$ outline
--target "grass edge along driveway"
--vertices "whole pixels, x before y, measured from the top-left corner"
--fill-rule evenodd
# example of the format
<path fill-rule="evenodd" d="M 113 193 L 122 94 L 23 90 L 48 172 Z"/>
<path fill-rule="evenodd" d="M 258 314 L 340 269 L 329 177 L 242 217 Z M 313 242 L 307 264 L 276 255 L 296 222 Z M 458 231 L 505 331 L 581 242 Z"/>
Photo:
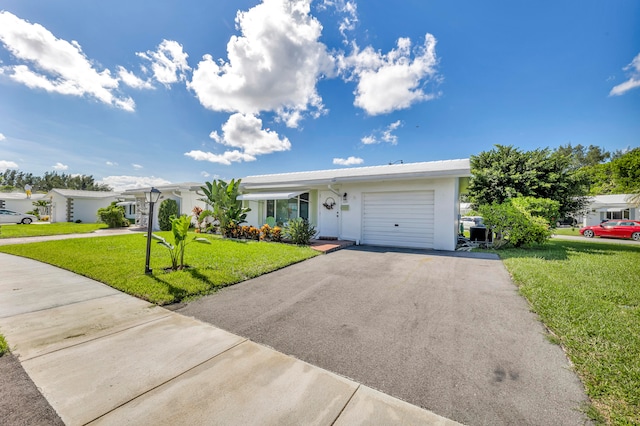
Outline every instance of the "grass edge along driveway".
<path fill-rule="evenodd" d="M 150 267 L 154 270 L 151 275 L 144 275 L 146 240 L 143 234 L 133 234 L 82 239 L 69 239 L 0 247 L 0 252 L 22 256 L 54 265 L 104 283 L 123 292 L 160 305 L 173 303 L 213 292 L 220 288 L 258 276 L 310 258 L 319 253 L 310 248 L 278 243 L 228 240 L 215 236 L 198 235 L 211 239 L 212 244 L 191 243 L 185 249 L 185 263 L 189 266 L 186 270 L 170 272 L 165 269 L 171 265 L 168 250 L 154 242 L 151 251 Z M 170 233 L 157 233 L 171 240 Z"/>
<path fill-rule="evenodd" d="M 640 424 L 640 286 L 637 281 L 640 276 L 640 251 L 637 247 L 598 243 L 554 240 L 540 247 L 497 251 L 522 294 L 552 333 L 552 340 L 562 345 L 582 380 L 593 405 L 587 413 L 599 422 L 610 424 Z"/>

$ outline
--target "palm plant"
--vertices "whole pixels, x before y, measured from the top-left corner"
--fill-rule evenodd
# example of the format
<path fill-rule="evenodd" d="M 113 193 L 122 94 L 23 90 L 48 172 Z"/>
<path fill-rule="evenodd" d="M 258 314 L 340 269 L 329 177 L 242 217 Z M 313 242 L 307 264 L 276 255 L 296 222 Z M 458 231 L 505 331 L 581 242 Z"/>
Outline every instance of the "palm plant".
<path fill-rule="evenodd" d="M 199 199 L 212 206 L 213 218 L 219 222 L 220 229 L 225 230 L 245 222 L 247 214 L 251 209 L 242 206 L 241 201 L 237 200 L 241 180 L 232 179 L 229 183 L 222 180 L 215 180 L 211 182 L 206 182 L 206 186 L 201 188 L 207 198 Z"/>
<path fill-rule="evenodd" d="M 172 266 L 171 267 L 172 271 L 184 269 L 184 256 L 186 245 L 191 242 L 196 242 L 206 244 L 212 244 L 209 240 L 205 238 L 194 237 L 194 238 L 188 241 L 188 233 L 191 222 L 190 216 L 184 215 L 177 217 L 173 214 L 170 218 L 171 224 L 171 230 L 174 241 L 173 245 L 164 238 L 155 234 L 151 234 L 154 239 L 158 240 L 158 244 L 162 245 L 168 249 L 170 254 Z"/>

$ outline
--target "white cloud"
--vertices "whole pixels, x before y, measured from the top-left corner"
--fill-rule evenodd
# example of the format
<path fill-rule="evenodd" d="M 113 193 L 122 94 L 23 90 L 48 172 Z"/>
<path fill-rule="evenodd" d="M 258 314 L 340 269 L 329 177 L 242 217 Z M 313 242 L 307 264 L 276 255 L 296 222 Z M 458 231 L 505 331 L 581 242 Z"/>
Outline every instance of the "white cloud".
<path fill-rule="evenodd" d="M 341 165 L 345 166 L 362 164 L 365 161 L 361 158 L 351 156 L 346 159 L 340 158 L 334 158 L 333 160 L 333 164 L 337 165 Z"/>
<path fill-rule="evenodd" d="M 118 79 L 113 77 L 108 69 L 99 72 L 82 51 L 80 44 L 75 41 L 69 42 L 55 37 L 49 30 L 38 24 L 32 24 L 6 11 L 0 11 L 0 40 L 15 58 L 30 65 L 21 64 L 2 67 L 4 74 L 30 88 L 35 88 L 66 95 L 81 96 L 90 96 L 104 103 L 132 112 L 136 108 L 133 99 L 114 95 L 118 87 Z"/>
<path fill-rule="evenodd" d="M 330 7 L 335 8 L 337 12 L 343 14 L 339 21 L 339 30 L 344 39 L 344 43 L 348 43 L 347 39 L 346 32 L 354 30 L 358 22 L 357 9 L 357 5 L 354 1 L 336 0 L 325 0 L 318 6 L 320 10 L 324 10 Z"/>
<path fill-rule="evenodd" d="M 216 131 L 212 131 L 209 136 L 217 143 L 237 149 L 218 154 L 196 150 L 184 154 L 196 160 L 205 161 L 229 165 L 233 162 L 248 161 L 256 161 L 256 156 L 281 151 L 291 150 L 291 144 L 287 137 L 280 138 L 277 132 L 262 128 L 262 120 L 253 115 L 236 113 L 230 116 L 229 120 L 222 126 L 222 136 Z"/>
<path fill-rule="evenodd" d="M 230 165 L 234 162 L 239 162 L 243 161 L 248 162 L 257 160 L 254 156 L 242 153 L 237 150 L 231 151 L 227 151 L 222 154 L 214 154 L 210 152 L 206 152 L 198 150 L 193 150 L 184 154 L 198 161 L 207 161 L 221 164 L 226 165 Z"/>
<path fill-rule="evenodd" d="M 69 166 L 61 163 L 59 162 L 58 162 L 52 167 L 54 170 L 65 171 L 63 170 L 68 170 Z"/>
<path fill-rule="evenodd" d="M 162 84 L 167 85 L 186 80 L 186 73 L 191 69 L 187 62 L 188 55 L 183 50 L 182 45 L 175 41 L 165 39 L 158 46 L 156 51 L 139 52 L 135 53 L 140 57 L 150 61 L 153 74 L 155 79 Z"/>
<path fill-rule="evenodd" d="M 4 134 L 0 133 L 0 141 L 6 140 L 6 138 Z"/>
<path fill-rule="evenodd" d="M 402 124 L 400 120 L 390 124 L 385 130 L 383 130 L 381 138 L 385 142 L 391 143 L 392 145 L 396 145 L 397 143 L 397 136 L 392 134 L 392 132 L 399 128 Z"/>
<path fill-rule="evenodd" d="M 2 160 L 0 160 L 0 170 L 13 169 L 17 169 L 19 168 L 18 164 L 12 161 Z"/>
<path fill-rule="evenodd" d="M 396 146 L 398 139 L 397 135 L 394 135 L 393 132 L 402 126 L 402 122 L 398 120 L 388 125 L 385 129 L 376 131 L 370 135 L 364 137 L 360 140 L 364 145 L 374 144 L 386 142 Z M 376 136 L 377 133 L 380 136 Z"/>
<path fill-rule="evenodd" d="M 424 45 L 412 50 L 411 45 L 411 40 L 407 38 L 399 38 L 397 42 L 397 48 L 383 54 L 369 46 L 362 50 L 353 42 L 353 52 L 348 56 L 339 56 L 340 70 L 346 81 L 357 81 L 354 105 L 363 109 L 370 115 L 375 115 L 387 113 L 401 109 L 405 109 L 417 102 L 433 99 L 437 95 L 433 93 L 427 93 L 425 87 L 427 83 L 437 83 L 439 78 L 436 73 L 436 67 L 438 62 L 435 51 L 436 41 L 434 36 L 427 33 L 425 37 Z"/>
<path fill-rule="evenodd" d="M 133 72 L 127 70 L 121 66 L 117 66 L 119 79 L 128 86 L 137 89 L 155 89 L 152 83 L 148 80 L 144 80 L 135 75 Z"/>
<path fill-rule="evenodd" d="M 132 163 L 131 165 L 134 169 L 139 170 L 143 168 L 143 166 L 139 164 Z"/>
<path fill-rule="evenodd" d="M 148 187 L 166 185 L 171 183 L 170 181 L 152 176 L 150 177 L 143 177 L 122 175 L 120 176 L 108 176 L 97 182 L 97 183 L 107 185 L 113 188 L 114 191 L 123 191 L 129 189 L 141 188 Z"/>
<path fill-rule="evenodd" d="M 204 171 L 203 171 L 200 173 L 202 177 L 207 178 L 211 175 L 208 172 Z"/>
<path fill-rule="evenodd" d="M 619 96 L 624 94 L 630 90 L 635 88 L 640 87 L 640 52 L 632 61 L 632 62 L 622 69 L 630 76 L 628 80 L 612 88 L 608 96 Z"/>
<path fill-rule="evenodd" d="M 118 166 L 118 163 L 117 162 L 107 161 L 106 160 L 106 165 L 111 166 Z"/>
<path fill-rule="evenodd" d="M 364 137 L 361 140 L 362 143 L 366 145 L 380 143 L 374 135 L 369 135 Z"/>
<path fill-rule="evenodd" d="M 257 114 L 262 111 L 273 111 L 288 127 L 296 127 L 306 113 L 316 116 L 326 112 L 316 89 L 316 82 L 324 76 L 333 74 L 334 66 L 333 59 L 327 52 L 326 46 L 319 41 L 322 29 L 320 22 L 309 14 L 311 0 L 263 0 L 263 2 L 245 12 L 239 11 L 236 17 L 236 26 L 241 35 L 231 37 L 227 45 L 227 60 L 216 60 L 210 55 L 205 55 L 193 73 L 192 81 L 187 84 L 195 93 L 203 106 L 214 111 L 238 112 L 246 114 Z"/>

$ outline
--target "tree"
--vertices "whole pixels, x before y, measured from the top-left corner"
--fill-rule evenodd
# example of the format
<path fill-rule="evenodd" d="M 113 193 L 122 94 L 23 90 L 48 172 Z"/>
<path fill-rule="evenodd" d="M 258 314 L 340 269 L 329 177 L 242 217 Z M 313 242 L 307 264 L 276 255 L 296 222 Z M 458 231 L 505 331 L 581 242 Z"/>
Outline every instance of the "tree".
<path fill-rule="evenodd" d="M 125 212 L 123 207 L 116 205 L 116 202 L 112 202 L 108 207 L 98 209 L 97 214 L 99 220 L 104 223 L 108 225 L 109 228 L 114 228 L 128 226 L 129 222 L 125 217 Z"/>
<path fill-rule="evenodd" d="M 471 177 L 469 187 L 469 198 L 475 209 L 482 205 L 499 204 L 516 197 L 527 197 L 544 198 L 557 201 L 559 205 L 559 215 L 563 216 L 578 212 L 587 205 L 587 180 L 585 176 L 577 172 L 570 156 L 546 148 L 526 152 L 512 146 L 496 145 L 493 150 L 482 152 L 476 156 L 471 156 Z"/>
<path fill-rule="evenodd" d="M 556 149 L 556 152 L 560 155 L 569 157 L 571 165 L 575 170 L 582 168 L 582 167 L 593 166 L 600 164 L 604 162 L 611 157 L 611 154 L 605 150 L 597 146 L 591 145 L 587 148 L 579 144 L 574 147 L 569 143 L 565 146 L 561 146 Z"/>
<path fill-rule="evenodd" d="M 3 192 L 21 191 L 26 184 L 30 184 L 35 192 L 47 192 L 53 189 L 68 189 L 98 191 L 109 191 L 113 190 L 107 185 L 95 183 L 93 176 L 59 174 L 56 172 L 46 172 L 42 177 L 16 170 L 10 170 L 8 169 L 0 174 L 0 187 Z"/>
<path fill-rule="evenodd" d="M 589 193 L 593 195 L 632 193 L 639 190 L 640 184 L 640 148 L 635 148 L 622 153 L 617 151 L 610 162 L 591 166 L 585 166 L 580 172 L 585 174 L 590 183 Z"/>
<path fill-rule="evenodd" d="M 171 218 L 173 216 L 177 216 L 179 212 L 178 211 L 178 205 L 176 201 L 172 199 L 166 199 L 161 202 L 160 207 L 158 213 L 158 218 L 159 226 L 160 230 L 164 231 L 168 231 L 172 229 Z"/>
<path fill-rule="evenodd" d="M 551 235 L 549 223 L 545 216 L 553 213 L 559 204 L 552 200 L 516 197 L 501 203 L 494 203 L 482 205 L 479 209 L 479 213 L 483 216 L 483 222 L 496 236 L 493 243 L 495 248 L 501 248 L 508 244 L 517 248 L 524 245 L 544 243 Z"/>
<path fill-rule="evenodd" d="M 246 222 L 247 213 L 251 210 L 250 208 L 242 207 L 242 202 L 237 199 L 241 181 L 233 179 L 228 183 L 222 180 L 214 180 L 211 182 L 206 182 L 206 186 L 201 188 L 207 198 L 199 199 L 212 207 L 213 214 L 213 218 L 219 222 L 220 228 L 225 235 L 234 228 L 242 223 Z"/>

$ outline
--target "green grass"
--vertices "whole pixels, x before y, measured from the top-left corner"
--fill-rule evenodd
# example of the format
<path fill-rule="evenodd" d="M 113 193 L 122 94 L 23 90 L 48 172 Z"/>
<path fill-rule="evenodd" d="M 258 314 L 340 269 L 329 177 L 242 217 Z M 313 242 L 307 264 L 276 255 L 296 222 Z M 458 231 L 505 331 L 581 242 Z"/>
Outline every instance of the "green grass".
<path fill-rule="evenodd" d="M 640 251 L 638 247 L 586 242 L 554 240 L 539 248 L 497 251 L 519 288 L 545 324 L 556 336 L 554 340 L 561 344 L 573 363 L 585 386 L 594 408 L 606 423 L 622 425 L 640 424 Z"/>
<path fill-rule="evenodd" d="M 99 229 L 104 229 L 108 227 L 104 224 L 100 223 L 90 224 L 84 224 L 66 223 L 37 224 L 23 225 L 4 225 L 0 226 L 0 238 L 15 238 L 22 237 L 43 236 L 67 234 L 80 233 L 89 233 Z"/>
<path fill-rule="evenodd" d="M 9 348 L 7 343 L 5 339 L 1 334 L 0 337 L 0 357 L 4 355 L 5 353 L 9 352 Z"/>
<path fill-rule="evenodd" d="M 577 227 L 573 228 L 557 228 L 552 232 L 557 235 L 578 236 L 582 236 L 579 232 L 580 227 Z"/>
<path fill-rule="evenodd" d="M 168 250 L 154 242 L 152 246 L 150 264 L 153 275 L 144 275 L 146 240 L 143 234 L 134 234 L 83 239 L 72 239 L 6 246 L 0 247 L 0 251 L 46 262 L 102 282 L 124 292 L 160 305 L 172 303 L 213 292 L 219 288 L 267 273 L 314 256 L 319 253 L 310 248 L 278 243 L 233 241 L 213 236 L 205 236 L 213 241 L 211 245 L 194 243 L 187 245 L 185 253 L 185 261 L 190 267 L 182 271 L 168 272 L 164 269 L 171 265 Z M 157 233 L 172 240 L 168 231 Z"/>

